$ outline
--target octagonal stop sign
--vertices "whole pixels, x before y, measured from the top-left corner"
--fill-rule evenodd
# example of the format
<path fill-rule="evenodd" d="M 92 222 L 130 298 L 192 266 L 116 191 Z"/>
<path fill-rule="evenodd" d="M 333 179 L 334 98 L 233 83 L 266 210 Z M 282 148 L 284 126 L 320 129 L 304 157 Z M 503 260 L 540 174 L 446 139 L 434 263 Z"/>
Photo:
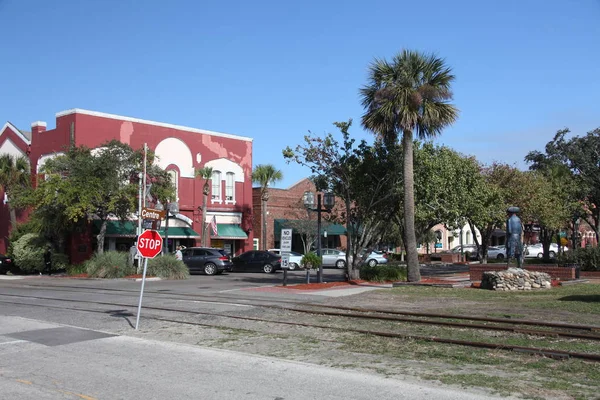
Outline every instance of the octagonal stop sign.
<path fill-rule="evenodd" d="M 161 237 L 158 231 L 150 230 L 146 230 L 139 236 L 137 244 L 137 249 L 142 257 L 147 258 L 153 258 L 157 256 L 162 250 L 162 246 L 163 242 Z"/>

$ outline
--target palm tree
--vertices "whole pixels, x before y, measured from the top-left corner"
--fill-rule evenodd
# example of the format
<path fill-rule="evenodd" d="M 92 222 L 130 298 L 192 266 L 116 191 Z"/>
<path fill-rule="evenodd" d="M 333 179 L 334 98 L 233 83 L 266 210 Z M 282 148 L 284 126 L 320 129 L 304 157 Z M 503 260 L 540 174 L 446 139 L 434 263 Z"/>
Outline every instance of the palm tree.
<path fill-rule="evenodd" d="M 207 240 L 207 225 L 206 221 L 207 205 L 207 199 L 210 192 L 210 188 L 208 180 L 212 178 L 213 171 L 213 167 L 204 167 L 195 171 L 195 176 L 204 179 L 203 192 L 202 217 L 202 243 L 204 247 L 207 247 L 209 244 Z"/>
<path fill-rule="evenodd" d="M 415 134 L 420 140 L 437 136 L 457 119 L 458 111 L 456 107 L 448 102 L 452 99 L 451 85 L 455 77 L 442 59 L 415 51 L 403 50 L 389 62 L 383 59 L 377 59 L 371 64 L 369 74 L 369 84 L 360 90 L 365 111 L 362 120 L 363 126 L 371 131 L 388 146 L 395 146 L 400 135 L 402 135 L 404 192 L 404 214 L 405 242 L 407 254 L 408 281 L 419 281 L 420 277 L 414 221 L 415 210 L 414 199 L 413 140 Z"/>
<path fill-rule="evenodd" d="M 269 195 L 268 186 L 283 179 L 283 175 L 281 171 L 276 169 L 273 165 L 269 164 L 264 165 L 260 164 L 255 167 L 252 173 L 252 181 L 261 185 L 261 209 L 262 213 L 261 246 L 263 250 L 266 250 L 267 214 L 267 203 L 269 199 Z"/>
<path fill-rule="evenodd" d="M 16 225 L 16 208 L 11 204 L 13 199 L 11 195 L 14 194 L 15 189 L 21 187 L 29 187 L 31 184 L 31 178 L 29 160 L 26 156 L 13 156 L 9 154 L 2 154 L 0 157 L 0 187 L 5 193 L 9 201 L 8 205 L 10 212 L 11 228 L 14 229 Z"/>

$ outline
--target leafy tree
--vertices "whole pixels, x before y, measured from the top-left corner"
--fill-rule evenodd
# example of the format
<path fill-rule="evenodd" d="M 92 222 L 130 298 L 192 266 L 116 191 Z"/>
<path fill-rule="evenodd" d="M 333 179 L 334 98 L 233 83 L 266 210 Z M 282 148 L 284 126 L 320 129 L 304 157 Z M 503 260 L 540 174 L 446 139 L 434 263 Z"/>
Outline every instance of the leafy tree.
<path fill-rule="evenodd" d="M 473 237 L 483 264 L 487 262 L 487 249 L 493 233 L 497 228 L 504 228 L 507 207 L 518 206 L 523 210 L 527 208 L 527 194 L 528 186 L 526 176 L 516 168 L 506 164 L 494 163 L 489 166 L 481 166 L 481 171 L 472 175 L 473 179 L 470 185 L 469 197 L 465 200 L 463 216 L 473 233 L 477 227 L 481 235 L 481 244 L 475 234 Z"/>
<path fill-rule="evenodd" d="M 317 232 L 317 222 L 314 213 L 305 208 L 302 200 L 299 200 L 292 204 L 288 213 L 291 219 L 287 223 L 289 228 L 293 229 L 293 232 L 299 235 L 302 241 L 304 250 L 304 254 L 308 253 L 318 237 Z"/>
<path fill-rule="evenodd" d="M 252 173 L 252 181 L 259 184 L 261 188 L 261 215 L 262 224 L 261 235 L 261 246 L 263 250 L 267 250 L 267 205 L 269 198 L 269 193 L 268 186 L 283 179 L 283 175 L 281 171 L 276 169 L 272 164 L 260 164 L 255 167 Z"/>
<path fill-rule="evenodd" d="M 206 216 L 207 210 L 207 201 L 210 190 L 208 180 L 212 178 L 213 171 L 213 167 L 204 167 L 195 171 L 195 176 L 200 178 L 204 180 L 203 189 L 202 220 L 203 218 L 202 231 L 202 242 L 205 247 L 209 245 L 207 228 Z"/>
<path fill-rule="evenodd" d="M 38 212 L 38 218 L 51 222 L 51 226 L 65 225 L 70 228 L 78 224 L 83 224 L 88 220 L 95 218 L 101 221 L 101 228 L 97 238 L 98 246 L 97 251 L 99 255 L 103 253 L 105 233 L 108 219 L 115 217 L 121 221 L 128 220 L 132 212 L 137 209 L 138 175 L 142 168 L 143 150 L 133 151 L 129 145 L 113 140 L 99 148 L 92 150 L 84 146 L 71 148 L 63 155 L 48 160 L 40 172 L 45 176 L 38 180 L 38 187 L 32 192 L 29 202 Z M 174 196 L 174 187 L 167 172 L 153 164 L 154 154 L 150 153 L 148 157 L 147 180 L 152 183 L 154 198 L 166 202 Z"/>
<path fill-rule="evenodd" d="M 529 191 L 527 208 L 524 210 L 523 217 L 528 220 L 537 222 L 540 227 L 540 240 L 543 248 L 544 260 L 548 261 L 550 257 L 549 249 L 553 239 L 557 240 L 560 249 L 561 246 L 558 237 L 559 231 L 567 225 L 573 212 L 573 207 L 577 207 L 577 202 L 573 202 L 570 198 L 570 192 L 566 190 L 570 185 L 558 171 L 554 169 L 554 174 L 549 171 L 544 172 L 538 171 L 528 173 L 529 182 L 527 186 Z"/>
<path fill-rule="evenodd" d="M 4 192 L 8 199 L 8 204 L 11 224 L 11 228 L 15 229 L 17 224 L 16 213 L 16 209 L 19 208 L 17 203 L 13 204 L 13 195 L 17 193 L 21 188 L 31 187 L 31 177 L 29 161 L 27 157 L 23 156 L 19 156 L 19 157 L 8 154 L 2 154 L 0 157 L 0 187 Z"/>
<path fill-rule="evenodd" d="M 289 146 L 282 152 L 287 161 L 308 167 L 314 175 L 315 183 L 318 191 L 328 189 L 345 202 L 342 210 L 336 207 L 333 211 L 333 218 L 339 222 L 346 224 L 348 238 L 346 263 L 349 279 L 359 279 L 358 265 L 360 260 L 357 256 L 365 248 L 378 240 L 382 231 L 381 227 L 388 218 L 394 207 L 393 197 L 395 182 L 401 174 L 395 173 L 398 164 L 397 157 L 390 156 L 390 151 L 381 145 L 368 146 L 365 140 L 355 147 L 355 140 L 350 137 L 349 130 L 352 124 L 352 119 L 347 122 L 334 122 L 342 136 L 341 144 L 330 132 L 323 137 L 311 134 L 304 137 L 304 144 L 296 146 L 293 151 Z"/>
<path fill-rule="evenodd" d="M 402 136 L 403 158 L 404 212 L 404 232 L 407 255 L 408 281 L 420 281 L 420 276 L 415 229 L 414 172 L 413 167 L 413 138 L 415 134 L 420 138 L 435 137 L 456 120 L 459 111 L 447 102 L 452 99 L 451 87 L 454 77 L 450 68 L 446 66 L 443 60 L 433 55 L 427 55 L 416 51 L 404 50 L 398 54 L 389 62 L 383 59 L 377 59 L 370 65 L 369 84 L 361 89 L 362 103 L 366 110 L 362 118 L 363 126 L 372 131 L 388 145 L 396 143 L 400 135 Z"/>
<path fill-rule="evenodd" d="M 436 146 L 430 142 L 420 143 L 415 141 L 414 152 L 415 192 L 415 232 L 419 243 L 423 243 L 421 237 L 428 232 L 437 224 L 444 224 L 451 227 L 456 227 L 457 223 L 465 213 L 464 206 L 472 195 L 476 181 L 479 177 L 479 166 L 475 158 L 465 156 L 445 146 Z"/>
<path fill-rule="evenodd" d="M 569 139 L 565 137 L 571 132 L 567 129 L 559 130 L 551 141 L 546 144 L 545 152 L 535 151 L 528 153 L 525 159 L 530 165 L 531 170 L 541 171 L 546 175 L 561 176 L 561 185 L 568 185 L 564 188 L 571 194 L 571 199 L 575 198 L 581 201 L 580 206 L 574 206 L 571 201 L 572 217 L 576 219 L 580 217 L 584 218 L 594 231 L 598 240 L 600 236 L 600 162 L 600 127 L 581 137 L 576 136 Z"/>

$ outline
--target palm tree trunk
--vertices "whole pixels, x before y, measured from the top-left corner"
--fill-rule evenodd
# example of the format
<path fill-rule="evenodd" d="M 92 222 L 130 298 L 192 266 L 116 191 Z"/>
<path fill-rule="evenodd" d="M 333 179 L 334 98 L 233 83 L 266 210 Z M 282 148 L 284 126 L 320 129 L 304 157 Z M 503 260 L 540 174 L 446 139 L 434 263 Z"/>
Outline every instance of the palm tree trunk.
<path fill-rule="evenodd" d="M 403 163 L 404 193 L 404 208 L 405 232 L 406 244 L 408 282 L 417 282 L 421 280 L 419 267 L 415 229 L 414 183 L 413 150 L 413 133 L 409 130 L 403 131 L 403 154 L 404 158 Z"/>
<path fill-rule="evenodd" d="M 265 200 L 261 200 L 262 221 L 261 238 L 261 246 L 262 250 L 266 250 L 267 248 L 266 244 L 267 232 L 267 203 Z"/>
<path fill-rule="evenodd" d="M 206 247 L 208 246 L 206 235 L 207 237 L 207 224 L 206 220 L 207 204 L 207 195 L 203 194 L 202 215 L 202 244 L 205 248 Z"/>

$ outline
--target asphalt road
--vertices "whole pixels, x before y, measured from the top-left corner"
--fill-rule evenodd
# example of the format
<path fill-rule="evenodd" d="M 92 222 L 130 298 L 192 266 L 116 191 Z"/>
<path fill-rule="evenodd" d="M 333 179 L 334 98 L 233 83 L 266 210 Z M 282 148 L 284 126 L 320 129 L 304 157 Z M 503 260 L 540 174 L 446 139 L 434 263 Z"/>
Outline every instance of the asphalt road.
<path fill-rule="evenodd" d="M 435 387 L 434 383 L 393 380 L 372 374 L 213 349 L 156 339 L 151 332 L 160 325 L 144 319 L 144 308 L 140 322 L 143 335 L 133 330 L 140 286 L 140 282 L 125 280 L 78 280 L 54 277 L 34 277 L 18 280 L 0 279 L 0 399 L 81 399 L 92 400 L 111 399 L 350 399 L 462 399 L 491 398 L 486 394 L 479 395 L 458 390 Z M 281 283 L 281 273 L 273 275 L 237 273 L 220 276 L 192 276 L 188 281 L 150 281 L 146 283 L 145 307 L 158 307 L 225 312 L 244 305 L 242 299 L 253 295 L 277 300 L 281 293 L 251 289 Z M 204 294 L 212 296 L 240 294 L 240 304 L 205 302 L 197 297 L 184 298 L 186 294 Z M 342 279 L 341 271 L 326 269 L 326 280 Z M 164 310 L 163 316 L 183 318 Z M 311 295 L 310 301 L 327 300 Z M 298 280 L 303 281 L 303 273 L 295 273 Z"/>

